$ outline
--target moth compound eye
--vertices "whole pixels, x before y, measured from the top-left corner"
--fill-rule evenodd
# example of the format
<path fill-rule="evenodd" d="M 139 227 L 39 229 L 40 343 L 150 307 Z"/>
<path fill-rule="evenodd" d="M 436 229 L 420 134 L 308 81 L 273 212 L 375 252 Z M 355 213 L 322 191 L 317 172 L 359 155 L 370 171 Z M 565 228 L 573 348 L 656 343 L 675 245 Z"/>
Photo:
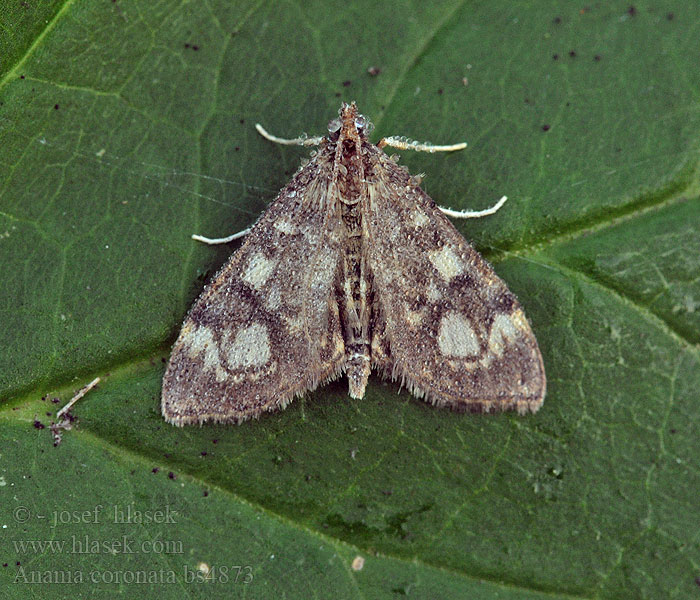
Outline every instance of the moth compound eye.
<path fill-rule="evenodd" d="M 341 120 L 339 118 L 335 118 L 328 123 L 328 129 L 329 133 L 335 133 L 339 132 L 342 124 Z"/>
<path fill-rule="evenodd" d="M 363 115 L 358 115 L 355 119 L 355 125 L 359 132 L 363 132 L 366 134 L 370 134 L 374 127 L 372 123 Z"/>
<path fill-rule="evenodd" d="M 368 118 L 363 115 L 358 115 L 355 121 L 355 127 L 357 127 L 357 130 L 362 132 L 366 135 L 369 135 L 374 129 L 374 125 Z"/>

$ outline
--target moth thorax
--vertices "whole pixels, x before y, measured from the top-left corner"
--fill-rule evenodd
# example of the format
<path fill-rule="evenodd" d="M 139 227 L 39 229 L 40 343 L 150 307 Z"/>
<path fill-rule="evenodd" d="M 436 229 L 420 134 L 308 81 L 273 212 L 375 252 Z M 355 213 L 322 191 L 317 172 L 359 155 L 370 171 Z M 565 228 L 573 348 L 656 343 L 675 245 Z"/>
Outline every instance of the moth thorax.
<path fill-rule="evenodd" d="M 362 166 L 359 157 L 355 156 L 346 157 L 342 162 L 338 164 L 338 172 L 337 185 L 343 202 L 347 204 L 353 204 L 359 201 L 363 188 Z"/>

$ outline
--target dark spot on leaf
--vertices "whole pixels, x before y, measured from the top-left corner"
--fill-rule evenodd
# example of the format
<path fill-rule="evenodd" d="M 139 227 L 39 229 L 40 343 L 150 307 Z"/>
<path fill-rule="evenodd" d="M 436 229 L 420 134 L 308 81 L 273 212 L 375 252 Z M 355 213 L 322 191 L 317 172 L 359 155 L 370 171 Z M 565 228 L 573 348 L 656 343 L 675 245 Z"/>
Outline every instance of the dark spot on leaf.
<path fill-rule="evenodd" d="M 171 470 L 168 474 L 169 479 L 173 480 L 176 479 L 176 476 Z"/>
<path fill-rule="evenodd" d="M 349 87 L 351 84 L 351 80 L 346 80 L 342 82 L 343 87 Z"/>
<path fill-rule="evenodd" d="M 55 104 L 54 107 L 55 110 L 58 110 L 59 108 L 59 104 Z"/>
<path fill-rule="evenodd" d="M 637 12 L 636 6 L 632 5 L 628 8 L 627 13 L 632 17 L 636 16 Z"/>
<path fill-rule="evenodd" d="M 555 53 L 552 57 L 554 61 L 558 60 L 559 56 L 559 55 Z"/>
<path fill-rule="evenodd" d="M 546 124 L 542 125 L 542 130 L 546 132 L 547 131 L 550 129 L 550 125 L 549 124 Z"/>
<path fill-rule="evenodd" d="M 602 58 L 601 55 L 598 54 L 594 56 L 594 60 L 597 62 L 599 62 L 601 59 Z"/>
<path fill-rule="evenodd" d="M 217 444 L 218 443 L 218 439 L 213 439 L 212 442 L 213 444 Z"/>
<path fill-rule="evenodd" d="M 574 49 L 569 51 L 569 55 L 571 58 L 575 58 L 577 55 Z"/>
<path fill-rule="evenodd" d="M 34 420 L 33 424 L 34 428 L 38 429 L 40 430 L 45 428 L 45 425 L 41 422 L 38 420 Z"/>
<path fill-rule="evenodd" d="M 23 75 L 21 75 L 20 78 L 21 79 L 23 80 L 24 78 L 25 80 L 25 76 Z"/>
<path fill-rule="evenodd" d="M 667 14 L 666 18 L 670 21 L 674 19 L 674 14 L 675 13 L 671 12 Z"/>
<path fill-rule="evenodd" d="M 236 146 L 234 149 L 235 151 L 239 151 L 240 149 L 240 147 Z"/>
<path fill-rule="evenodd" d="M 335 95 L 337 97 L 341 97 L 341 93 L 340 92 L 336 92 Z"/>
<path fill-rule="evenodd" d="M 559 25 L 557 24 L 561 24 L 562 20 L 560 16 L 558 16 L 553 19 L 553 23 Z"/>
<path fill-rule="evenodd" d="M 444 94 L 443 93 L 443 89 L 441 88 L 437 90 L 437 93 L 440 95 Z"/>
<path fill-rule="evenodd" d="M 245 120 L 244 119 L 240 119 L 240 124 L 244 124 L 245 122 Z"/>
<path fill-rule="evenodd" d="M 202 457 L 207 456 L 207 452 L 205 451 L 203 451 L 200 453 Z"/>
<path fill-rule="evenodd" d="M 204 490 L 203 492 L 203 496 L 206 497 L 209 495 L 209 491 L 208 490 Z"/>
<path fill-rule="evenodd" d="M 369 67 L 367 71 L 369 75 L 373 76 L 377 76 L 381 71 L 378 67 L 372 66 L 373 67 Z"/>
<path fill-rule="evenodd" d="M 152 473 L 154 474 L 157 474 L 159 471 L 159 467 L 155 467 L 152 469 Z"/>
<path fill-rule="evenodd" d="M 674 434 L 678 431 L 674 428 L 672 428 L 671 430 L 670 428 L 670 433 L 673 434 Z"/>
<path fill-rule="evenodd" d="M 50 412 L 46 412 L 45 415 L 51 417 L 52 415 L 52 413 Z"/>

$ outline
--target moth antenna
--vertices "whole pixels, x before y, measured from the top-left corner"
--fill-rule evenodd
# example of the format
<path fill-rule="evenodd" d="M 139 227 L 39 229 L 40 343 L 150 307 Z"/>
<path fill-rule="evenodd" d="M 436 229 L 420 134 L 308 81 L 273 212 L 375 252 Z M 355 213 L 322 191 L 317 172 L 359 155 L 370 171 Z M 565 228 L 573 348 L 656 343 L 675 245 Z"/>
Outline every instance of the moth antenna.
<path fill-rule="evenodd" d="M 273 142 L 284 145 L 289 145 L 312 146 L 319 145 L 323 139 L 323 137 L 313 137 L 309 138 L 304 135 L 293 139 L 280 138 L 269 133 L 258 123 L 254 124 L 259 134 L 266 139 Z"/>
<path fill-rule="evenodd" d="M 195 234 L 190 237 L 194 240 L 199 241 L 210 245 L 223 244 L 227 243 L 245 236 L 251 231 L 251 228 L 247 228 L 243 230 L 226 237 L 222 238 L 209 238 Z"/>
<path fill-rule="evenodd" d="M 437 207 L 445 214 L 453 218 L 478 218 L 494 214 L 501 208 L 508 198 L 504 195 L 496 204 L 489 208 L 479 211 L 472 211 L 468 210 L 462 211 L 457 211 L 439 206 Z"/>
<path fill-rule="evenodd" d="M 450 152 L 463 149 L 467 147 L 467 143 L 465 142 L 449 145 L 434 145 L 427 143 L 421 143 L 403 138 L 398 138 L 393 136 L 389 136 L 382 139 L 377 145 L 380 149 L 388 146 L 399 149 L 404 149 L 430 153 L 439 152 Z"/>

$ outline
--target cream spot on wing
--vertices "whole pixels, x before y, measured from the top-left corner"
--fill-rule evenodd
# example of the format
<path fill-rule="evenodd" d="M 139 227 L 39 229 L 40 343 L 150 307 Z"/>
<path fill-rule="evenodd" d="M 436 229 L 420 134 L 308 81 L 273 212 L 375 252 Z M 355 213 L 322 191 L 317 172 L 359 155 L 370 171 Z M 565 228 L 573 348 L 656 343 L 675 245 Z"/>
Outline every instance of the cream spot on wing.
<path fill-rule="evenodd" d="M 273 271 L 276 263 L 272 260 L 268 259 L 260 252 L 256 252 L 250 258 L 242 279 L 256 290 L 260 291 Z"/>
<path fill-rule="evenodd" d="M 496 315 L 492 324 L 488 344 L 489 350 L 494 354 L 500 357 L 502 355 L 506 345 L 515 339 L 519 334 L 520 324 L 515 322 L 520 320 L 521 311 L 517 311 L 511 315 L 500 313 Z"/>
<path fill-rule="evenodd" d="M 272 286 L 268 292 L 265 300 L 265 304 L 269 311 L 276 311 L 280 308 L 281 304 L 281 289 L 277 286 Z"/>
<path fill-rule="evenodd" d="M 221 363 L 218 346 L 210 329 L 204 326 L 199 327 L 189 324 L 183 327 L 180 340 L 187 354 L 194 359 L 198 358 L 200 354 L 203 354 L 203 371 L 215 370 L 216 381 L 224 381 L 228 375 Z"/>
<path fill-rule="evenodd" d="M 449 246 L 445 246 L 439 250 L 434 250 L 429 253 L 429 258 L 435 267 L 445 280 L 449 282 L 452 278 L 462 273 L 464 269 L 464 265 L 461 260 Z"/>
<path fill-rule="evenodd" d="M 292 221 L 287 218 L 283 217 L 274 223 L 273 227 L 282 233 L 290 235 L 294 234 L 298 232 L 298 228 Z"/>
<path fill-rule="evenodd" d="M 409 324 L 414 327 L 420 324 L 423 319 L 423 314 L 419 311 L 413 311 L 407 310 L 406 315 L 406 319 Z"/>
<path fill-rule="evenodd" d="M 427 297 L 431 302 L 436 302 L 442 298 L 442 294 L 433 281 L 431 281 L 428 286 Z"/>
<path fill-rule="evenodd" d="M 441 321 L 438 333 L 438 344 L 441 351 L 444 355 L 462 357 L 475 356 L 480 354 L 480 347 L 478 338 L 468 319 L 460 313 L 452 311 L 444 315 Z"/>
<path fill-rule="evenodd" d="M 411 220 L 415 227 L 421 227 L 426 224 L 429 220 L 426 214 L 416 208 L 411 214 Z"/>
<path fill-rule="evenodd" d="M 253 323 L 253 324 L 237 333 L 232 343 L 230 339 L 231 331 L 227 332 L 223 346 L 229 366 L 233 368 L 248 367 L 259 367 L 265 365 L 269 361 L 271 354 L 270 345 L 266 326 L 259 323 Z"/>

